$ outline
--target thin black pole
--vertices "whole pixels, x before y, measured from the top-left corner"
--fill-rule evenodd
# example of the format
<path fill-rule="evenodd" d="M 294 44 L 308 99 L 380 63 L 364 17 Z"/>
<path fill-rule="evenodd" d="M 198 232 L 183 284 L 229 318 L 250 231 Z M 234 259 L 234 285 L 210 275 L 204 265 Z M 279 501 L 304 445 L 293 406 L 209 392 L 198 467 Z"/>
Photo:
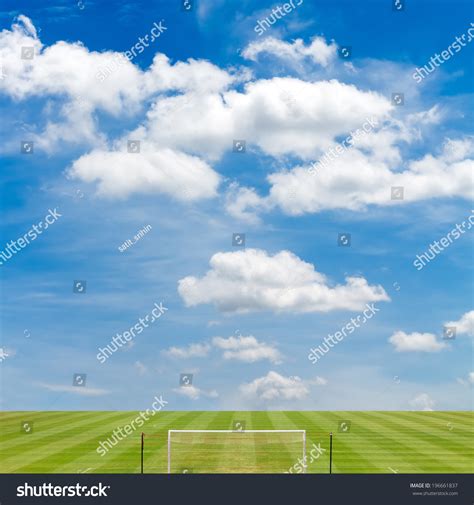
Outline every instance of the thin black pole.
<path fill-rule="evenodd" d="M 143 463 L 144 465 L 144 434 L 142 431 L 141 436 L 141 474 L 145 473 L 144 472 Z"/>
<path fill-rule="evenodd" d="M 333 443 L 332 445 L 333 439 L 333 435 L 331 431 L 330 436 L 330 458 L 329 469 L 329 473 L 332 474 L 332 449 Z"/>

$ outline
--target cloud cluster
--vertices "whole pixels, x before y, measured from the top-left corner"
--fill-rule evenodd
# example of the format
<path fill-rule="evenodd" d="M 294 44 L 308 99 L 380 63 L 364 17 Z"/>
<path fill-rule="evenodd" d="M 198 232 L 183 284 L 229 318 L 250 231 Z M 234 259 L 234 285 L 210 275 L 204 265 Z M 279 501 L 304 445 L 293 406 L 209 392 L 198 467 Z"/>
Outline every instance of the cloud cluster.
<path fill-rule="evenodd" d="M 195 306 L 201 304 L 214 304 L 220 311 L 241 313 L 268 310 L 276 312 L 291 312 L 295 313 L 314 312 L 326 312 L 339 309 L 352 310 L 362 310 L 367 302 L 389 301 L 389 297 L 382 286 L 372 286 L 362 277 L 347 277 L 345 284 L 331 286 L 324 275 L 316 271 L 313 265 L 304 261 L 289 251 L 282 251 L 273 255 L 258 249 L 248 249 L 237 252 L 220 252 L 213 255 L 210 261 L 210 269 L 203 277 L 187 276 L 178 282 L 178 291 L 187 306 Z"/>
<path fill-rule="evenodd" d="M 213 345 L 224 351 L 223 358 L 227 360 L 235 360 L 248 363 L 251 363 L 262 360 L 268 360 L 275 364 L 281 363 L 282 357 L 279 351 L 273 346 L 260 342 L 253 336 L 232 336 L 228 338 L 218 337 L 213 338 Z"/>
<path fill-rule="evenodd" d="M 270 371 L 265 376 L 257 378 L 249 383 L 242 384 L 239 389 L 244 398 L 255 403 L 264 403 L 283 400 L 287 401 L 303 399 L 309 395 L 311 385 L 323 386 L 327 384 L 327 380 L 321 377 L 317 377 L 313 380 L 306 381 L 297 376 L 292 376 L 286 377 L 274 371 Z"/>
<path fill-rule="evenodd" d="M 282 356 L 278 349 L 272 345 L 260 342 L 253 336 L 245 336 L 239 335 L 226 338 L 222 337 L 214 337 L 212 340 L 212 345 L 207 343 L 199 343 L 191 344 L 186 347 L 178 347 L 174 346 L 162 352 L 169 357 L 181 359 L 198 358 L 207 357 L 213 347 L 218 350 L 222 351 L 222 357 L 226 360 L 233 360 L 248 363 L 252 363 L 263 360 L 267 360 L 275 364 L 281 363 Z"/>
<path fill-rule="evenodd" d="M 290 43 L 275 38 L 270 36 L 263 39 L 251 42 L 242 52 L 243 57 L 256 62 L 262 53 L 271 55 L 276 58 L 286 60 L 293 63 L 302 61 L 307 58 L 312 62 L 325 67 L 329 65 L 337 57 L 337 45 L 333 42 L 328 44 L 323 37 L 314 37 L 308 45 L 305 45 L 303 40 L 299 38 Z"/>
<path fill-rule="evenodd" d="M 448 347 L 446 343 L 438 340 L 435 334 L 428 333 L 422 333 L 414 332 L 408 334 L 402 331 L 396 331 L 389 339 L 389 341 L 394 347 L 397 352 L 438 352 Z"/>
<path fill-rule="evenodd" d="M 411 406 L 414 410 L 432 411 L 435 404 L 435 402 L 427 393 L 422 393 L 414 398 L 409 402 Z"/>

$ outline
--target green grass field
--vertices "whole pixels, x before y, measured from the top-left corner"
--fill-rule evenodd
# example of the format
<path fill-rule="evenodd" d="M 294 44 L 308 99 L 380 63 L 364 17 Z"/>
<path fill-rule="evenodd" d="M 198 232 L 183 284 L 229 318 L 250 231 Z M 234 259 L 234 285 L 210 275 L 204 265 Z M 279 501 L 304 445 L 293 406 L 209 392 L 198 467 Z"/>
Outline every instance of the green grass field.
<path fill-rule="evenodd" d="M 138 473 L 140 469 L 140 432 L 146 432 L 144 459 L 145 473 L 165 473 L 167 469 L 167 434 L 169 429 L 181 429 L 226 430 L 233 429 L 235 421 L 245 421 L 246 430 L 307 430 L 308 473 L 327 473 L 329 465 L 329 432 L 333 432 L 333 473 L 472 473 L 474 459 L 473 412 L 312 412 L 308 411 L 206 412 L 197 411 L 181 412 L 159 412 L 146 423 L 114 446 L 102 457 L 96 452 L 99 442 L 111 437 L 113 430 L 129 423 L 137 416 L 138 412 L 83 412 L 52 412 L 0 412 L 0 468 L 2 473 Z M 245 441 L 233 435 L 221 438 L 200 436 L 191 442 L 182 438 L 172 446 L 172 472 L 209 472 L 228 471 L 271 472 L 278 473 L 288 471 L 302 454 L 301 443 L 293 437 L 279 439 L 271 434 L 258 438 L 245 433 Z M 309 454 L 314 443 L 326 451 L 311 462 Z M 341 420 L 351 421 L 349 432 L 337 432 Z M 21 425 L 27 421 L 32 428 L 29 433 L 22 432 Z"/>

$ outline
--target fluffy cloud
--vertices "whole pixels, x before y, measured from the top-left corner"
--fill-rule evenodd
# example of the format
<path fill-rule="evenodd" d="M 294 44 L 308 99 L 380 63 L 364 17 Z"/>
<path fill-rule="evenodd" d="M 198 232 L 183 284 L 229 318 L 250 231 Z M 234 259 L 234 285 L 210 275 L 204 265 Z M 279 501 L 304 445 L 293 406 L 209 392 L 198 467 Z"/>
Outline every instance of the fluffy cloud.
<path fill-rule="evenodd" d="M 190 344 L 189 346 L 182 348 L 176 347 L 174 346 L 164 351 L 163 350 L 163 354 L 170 357 L 183 359 L 199 357 L 206 357 L 209 353 L 211 347 L 207 344 L 202 344 L 198 343 L 196 344 Z"/>
<path fill-rule="evenodd" d="M 230 360 L 234 360 L 251 363 L 261 360 L 268 360 L 275 364 L 281 363 L 281 354 L 276 348 L 267 344 L 260 342 L 253 336 L 242 336 L 234 337 L 232 336 L 228 338 L 217 337 L 213 338 L 213 345 L 224 351 L 223 355 L 224 359 Z"/>
<path fill-rule="evenodd" d="M 419 333 L 415 332 L 408 334 L 402 331 L 396 331 L 389 339 L 389 341 L 394 347 L 397 352 L 437 352 L 447 347 L 446 343 L 437 340 L 436 335 L 429 333 Z"/>
<path fill-rule="evenodd" d="M 469 336 L 474 337 L 474 311 L 469 311 L 462 316 L 460 320 L 456 321 L 447 322 L 444 326 L 449 327 L 456 327 L 456 335 L 460 335 L 464 334 Z"/>
<path fill-rule="evenodd" d="M 367 302 L 389 301 L 389 297 L 381 286 L 370 286 L 363 277 L 346 277 L 346 284 L 330 286 L 326 277 L 315 270 L 313 265 L 305 262 L 289 251 L 282 251 L 272 256 L 263 250 L 247 249 L 243 251 L 214 254 L 210 261 L 211 269 L 201 278 L 189 276 L 179 280 L 178 290 L 186 305 L 191 306 L 208 303 L 214 304 L 222 312 L 246 312 L 268 310 L 279 312 L 326 312 L 337 309 L 354 310 L 362 310 Z"/>
<path fill-rule="evenodd" d="M 413 409 L 416 410 L 428 411 L 432 411 L 435 404 L 435 402 L 427 393 L 422 393 L 414 398 L 409 402 Z"/>
<path fill-rule="evenodd" d="M 216 398 L 220 395 L 214 390 L 206 391 L 199 388 L 193 385 L 188 386 L 176 388 L 172 390 L 181 395 L 193 400 L 197 400 L 201 397 Z"/>
<path fill-rule="evenodd" d="M 440 153 L 436 156 L 429 154 L 419 159 L 408 162 L 408 167 L 404 170 L 400 170 L 401 156 L 393 143 L 407 132 L 379 131 L 373 131 L 359 137 L 352 143 L 353 147 L 341 149 L 338 155 L 336 143 L 315 166 L 300 165 L 286 171 L 276 172 L 269 175 L 270 191 L 268 197 L 260 197 L 250 188 L 246 188 L 246 195 L 252 195 L 244 198 L 239 194 L 229 199 L 227 206 L 229 212 L 243 216 L 248 220 L 255 219 L 253 212 L 276 207 L 291 215 L 300 215 L 306 213 L 314 213 L 329 209 L 346 209 L 356 211 L 365 209 L 368 205 L 390 206 L 439 197 L 459 197 L 467 199 L 473 198 L 472 173 L 474 166 L 474 139 L 470 138 L 446 141 Z M 404 187 L 403 200 L 391 200 L 391 187 Z"/>
<path fill-rule="evenodd" d="M 310 392 L 309 386 L 310 382 L 303 381 L 300 377 L 296 376 L 285 377 L 271 370 L 267 375 L 256 379 L 249 383 L 242 384 L 239 389 L 242 395 L 247 399 L 257 402 L 266 402 L 282 400 L 300 400 L 308 396 Z M 319 385 L 325 384 L 325 379 L 319 378 Z"/>
<path fill-rule="evenodd" d="M 215 196 L 219 181 L 219 175 L 204 161 L 196 157 L 168 149 L 135 153 L 131 153 L 119 151 L 111 152 L 95 150 L 73 162 L 68 174 L 72 178 L 77 178 L 90 183 L 98 180 L 98 194 L 109 197 L 125 197 L 133 193 L 147 193 L 154 192 L 163 193 L 182 201 L 191 201 Z"/>
<path fill-rule="evenodd" d="M 337 45 L 334 43 L 328 44 L 323 37 L 314 37 L 309 45 L 305 45 L 303 39 L 296 39 L 291 43 L 286 42 L 272 37 L 266 37 L 265 39 L 252 42 L 246 47 L 242 53 L 243 57 L 250 60 L 257 61 L 260 54 L 264 53 L 269 54 L 280 59 L 298 63 L 307 58 L 313 62 L 325 67 L 337 57 Z"/>

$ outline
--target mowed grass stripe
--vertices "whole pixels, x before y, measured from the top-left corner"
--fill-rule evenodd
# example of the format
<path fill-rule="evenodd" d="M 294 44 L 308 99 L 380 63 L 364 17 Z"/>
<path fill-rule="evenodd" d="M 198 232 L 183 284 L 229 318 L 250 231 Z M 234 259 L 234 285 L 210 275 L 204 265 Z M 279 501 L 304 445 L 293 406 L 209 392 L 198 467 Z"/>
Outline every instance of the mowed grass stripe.
<path fill-rule="evenodd" d="M 330 419 L 326 412 L 319 413 L 299 412 L 281 412 L 284 415 L 295 429 L 306 429 L 306 441 L 307 473 L 329 473 L 329 429 Z M 312 462 L 310 454 L 314 444 L 326 451 L 321 454 L 316 448 L 314 452 L 315 459 Z"/>
<path fill-rule="evenodd" d="M 113 413 L 106 416 L 94 417 L 94 420 L 87 423 L 82 422 L 74 424 L 69 424 L 69 429 L 61 431 L 61 439 L 56 435 L 51 435 L 43 439 L 40 444 L 35 443 L 34 448 L 26 454 L 31 453 L 28 464 L 16 465 L 15 470 L 16 473 L 31 473 L 42 472 L 43 468 L 48 467 L 47 471 L 53 473 L 59 462 L 66 460 L 76 459 L 75 452 L 81 453 L 85 450 L 95 449 L 101 436 L 109 430 L 104 425 L 104 420 L 107 419 L 107 423 L 114 426 L 124 418 L 123 413 Z M 65 439 L 70 441 L 65 443 Z M 21 454 L 25 457 L 25 452 Z"/>
<path fill-rule="evenodd" d="M 297 458 L 295 448 L 290 449 L 285 443 L 285 434 L 272 434 L 270 433 L 262 437 L 269 443 L 276 443 L 271 441 L 275 438 L 277 442 L 273 449 L 268 452 L 268 456 L 261 450 L 259 450 L 261 460 L 265 463 L 265 467 L 271 468 L 276 466 L 271 461 L 273 457 L 277 462 L 277 470 L 273 470 L 273 473 L 282 473 L 287 472 L 296 462 Z M 279 427 L 275 421 L 274 423 L 275 416 L 273 412 L 271 413 L 264 411 L 259 411 L 254 413 L 253 420 L 253 424 L 258 426 L 258 430 L 267 429 L 265 430 L 287 429 Z M 286 436 L 291 440 L 297 437 L 293 433 Z M 301 444 L 301 450 L 300 454 L 303 455 Z M 291 441 L 292 447 L 295 443 Z M 268 471 L 262 470 L 266 474 Z"/>
<path fill-rule="evenodd" d="M 2 424 L 2 433 L 0 436 L 0 442 L 3 449 L 7 450 L 18 445 L 18 443 L 27 445 L 31 442 L 25 437 L 25 433 L 21 431 L 21 422 L 29 422 L 33 423 L 33 433 L 38 435 L 37 439 L 52 433 L 58 433 L 58 428 L 68 429 L 68 424 L 72 418 L 74 423 L 86 419 L 90 419 L 90 412 L 79 412 L 71 413 L 59 412 L 54 415 L 48 415 L 44 416 L 40 413 L 30 417 L 21 419 L 18 423 L 14 422 L 10 423 Z M 103 414 L 110 415 L 110 412 L 104 412 Z M 95 415 L 101 413 L 93 413 Z"/>
<path fill-rule="evenodd" d="M 432 461 L 436 461 L 437 467 L 444 466 L 447 470 L 455 471 L 455 468 L 448 465 L 434 457 L 430 451 L 430 447 L 420 442 L 416 435 L 405 437 L 400 437 L 400 425 L 396 422 L 388 422 L 384 420 L 378 420 L 374 414 L 364 413 L 359 413 L 357 418 L 359 423 L 364 422 L 364 438 L 370 438 L 372 446 L 376 447 L 377 450 L 374 455 L 374 459 L 384 473 L 389 473 L 395 470 L 404 473 L 408 473 L 429 472 L 433 464 Z"/>
<path fill-rule="evenodd" d="M 329 414 L 333 421 L 336 428 L 341 420 L 352 420 L 350 431 L 344 433 L 337 430 L 333 430 L 333 473 L 379 473 L 383 470 L 374 462 L 374 457 L 367 457 L 368 452 L 367 447 L 367 439 L 364 444 L 358 443 L 360 439 L 358 431 L 364 427 L 357 422 L 357 418 L 354 412 L 346 412 L 342 411 L 337 413 L 330 412 Z"/>
<path fill-rule="evenodd" d="M 208 419 L 210 415 L 208 412 L 198 411 L 184 412 L 168 413 L 168 416 L 161 420 L 164 424 L 159 426 L 158 430 L 152 434 L 159 435 L 159 438 L 154 437 L 149 439 L 154 445 L 154 450 L 148 454 L 145 460 L 145 473 L 167 473 L 168 469 L 168 430 L 175 429 L 200 429 L 194 427 L 200 424 L 204 419 Z M 177 455 L 179 457 L 176 445 L 172 443 L 172 450 L 171 454 L 172 468 L 171 470 L 173 473 Z M 172 435 L 172 442 L 175 440 L 176 434 Z"/>
<path fill-rule="evenodd" d="M 473 438 L 468 434 L 459 430 L 459 433 L 454 433 L 445 427 L 441 428 L 439 424 L 433 423 L 427 418 L 424 419 L 424 423 L 421 427 L 418 421 L 414 421 L 411 417 L 403 414 L 396 417 L 396 421 L 400 428 L 400 437 L 411 436 L 415 436 L 424 441 L 432 445 L 439 445 L 443 447 L 448 445 L 459 454 L 466 450 L 472 450 L 473 446 Z M 387 423 L 394 422 L 392 416 L 388 416 L 381 413 L 373 413 L 374 417 L 382 419 Z"/>
<path fill-rule="evenodd" d="M 439 460 L 441 466 L 453 472 L 458 472 L 460 467 L 461 469 L 472 462 L 473 444 L 472 439 L 469 441 L 456 440 L 457 437 L 447 434 L 437 428 L 432 427 L 430 433 L 426 433 L 426 425 L 420 430 L 419 425 L 404 416 L 397 416 L 397 422 L 393 421 L 391 416 L 387 416 L 379 413 L 372 414 L 374 418 L 379 418 L 385 427 L 392 427 L 398 434 L 399 440 L 407 440 L 414 444 L 417 448 L 423 448 L 427 454 L 427 460 Z M 432 468 L 438 468 L 436 464 L 432 464 L 425 470 L 430 472 Z"/>
<path fill-rule="evenodd" d="M 153 420 L 157 417 L 151 417 L 141 428 L 136 424 L 137 429 L 131 434 L 113 446 L 103 457 L 95 451 L 100 441 L 105 443 L 107 439 L 112 439 L 113 429 L 104 435 L 101 429 L 101 438 L 93 448 L 92 454 L 90 451 L 86 454 L 66 463 L 55 469 L 56 472 L 63 473 L 75 472 L 79 468 L 85 469 L 90 467 L 99 472 L 108 473 L 140 473 L 141 439 L 141 431 L 151 434 Z M 125 423 L 117 424 L 115 428 L 122 427 L 138 417 L 140 412 L 130 412 L 129 417 Z M 154 444 L 157 438 L 148 438 L 145 442 L 145 448 L 147 449 Z M 159 439 L 161 443 L 160 448 L 166 441 L 166 435 L 163 434 Z M 161 416 L 161 412 L 156 415 Z M 159 471 L 164 471 L 163 468 Z"/>
<path fill-rule="evenodd" d="M 25 452 L 27 457 L 33 443 L 36 449 L 62 439 L 65 434 L 71 431 L 71 425 L 75 429 L 79 429 L 91 422 L 91 413 L 83 413 L 79 416 L 75 414 L 69 417 L 62 415 L 58 415 L 58 420 L 49 424 L 43 423 L 40 417 L 38 417 L 31 434 L 21 434 L 20 438 L 12 435 L 12 440 L 2 442 L 1 446 L 3 459 L 8 460 L 9 455 Z M 94 413 L 93 419 L 107 419 L 113 416 L 117 416 L 117 412 L 105 412 L 100 414 Z"/>
<path fill-rule="evenodd" d="M 195 434 L 189 433 L 180 434 L 176 433 L 172 434 L 171 453 L 171 472 L 176 473 L 186 471 L 190 473 L 205 473 L 207 467 L 211 465 L 220 456 L 213 454 L 208 454 L 201 449 L 206 445 L 206 435 L 199 433 Z M 182 426 L 172 429 L 219 429 L 211 427 L 216 423 L 219 425 L 229 417 L 227 412 L 200 412 L 200 422 L 194 423 L 190 426 Z M 209 437 L 207 438 L 210 443 Z"/>

